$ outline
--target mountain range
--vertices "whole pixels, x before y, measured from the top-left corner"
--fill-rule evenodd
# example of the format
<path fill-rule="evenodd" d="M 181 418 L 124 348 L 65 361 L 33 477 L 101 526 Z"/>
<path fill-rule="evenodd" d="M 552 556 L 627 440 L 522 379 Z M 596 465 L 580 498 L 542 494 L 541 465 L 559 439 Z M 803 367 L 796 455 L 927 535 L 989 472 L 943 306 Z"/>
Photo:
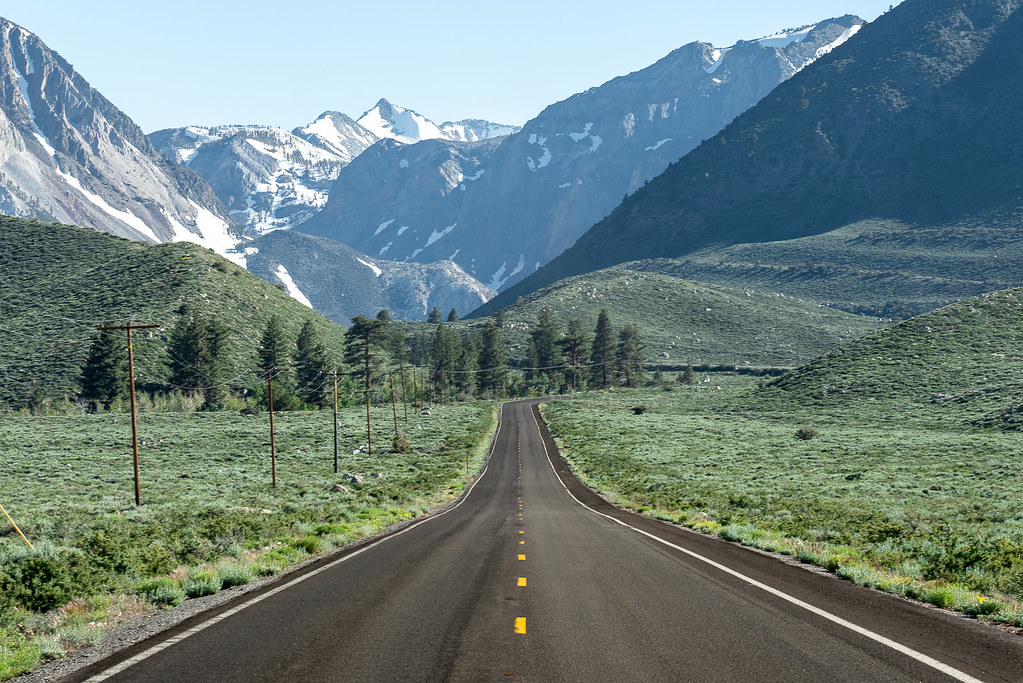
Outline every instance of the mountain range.
<path fill-rule="evenodd" d="M 778 84 L 852 37 L 863 23 L 859 18 L 847 16 L 722 49 L 703 42 L 685 45 L 646 69 L 618 78 L 550 106 L 513 135 L 471 143 L 435 138 L 408 145 L 401 137 L 372 146 L 339 173 L 323 210 L 301 226 L 303 231 L 340 241 L 373 256 L 423 262 L 450 259 L 494 290 L 507 288 L 565 250 L 584 232 L 638 188 L 756 102 Z"/>
<path fill-rule="evenodd" d="M 1023 247 L 1023 141 L 1018 116 L 1023 106 L 1023 17 L 1018 0 L 907 0 L 861 30 L 855 38 L 787 80 L 757 104 L 629 198 L 550 264 L 492 301 L 480 313 L 508 305 L 519 296 L 563 278 L 631 260 L 702 255 L 702 263 L 715 262 L 728 270 L 727 245 L 748 245 L 749 263 L 770 269 L 779 262 L 757 256 L 782 240 L 800 240 L 844 230 L 848 241 L 878 241 L 886 233 L 895 237 L 873 266 L 879 271 L 895 270 L 904 275 L 954 275 L 953 263 L 926 246 L 943 245 L 967 256 L 981 242 L 995 238 L 1011 255 Z M 848 252 L 837 250 L 828 253 L 824 266 L 848 264 Z M 944 293 L 946 302 L 972 293 L 968 288 Z M 917 249 L 915 256 L 889 267 L 907 249 Z M 883 296 L 884 285 L 874 286 L 874 297 Z M 800 279 L 796 270 L 787 279 Z"/>
<path fill-rule="evenodd" d="M 154 242 L 192 241 L 227 254 L 238 239 L 226 209 L 205 181 L 189 168 L 166 160 L 137 125 L 85 81 L 64 58 L 52 51 L 34 34 L 0 17 L 0 211 L 7 214 L 77 224 L 132 239 Z"/>
<path fill-rule="evenodd" d="M 325 111 L 311 123 L 291 131 L 262 125 L 205 127 L 193 126 L 156 131 L 149 136 L 157 149 L 169 159 L 189 166 L 207 181 L 229 210 L 232 218 L 242 225 L 248 233 L 262 234 L 271 230 L 295 228 L 324 207 L 331 187 L 343 168 L 379 140 L 394 140 L 407 144 L 436 139 L 457 142 L 484 140 L 514 133 L 519 128 L 480 120 L 468 120 L 436 124 L 419 114 L 382 99 L 357 120 L 337 111 Z"/>

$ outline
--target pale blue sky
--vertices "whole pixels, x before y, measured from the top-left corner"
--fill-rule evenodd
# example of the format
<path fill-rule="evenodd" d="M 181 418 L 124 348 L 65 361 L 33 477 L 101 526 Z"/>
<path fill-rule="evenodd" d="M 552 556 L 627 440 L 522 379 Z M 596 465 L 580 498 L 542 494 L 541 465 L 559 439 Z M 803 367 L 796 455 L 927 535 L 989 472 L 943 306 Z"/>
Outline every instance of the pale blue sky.
<path fill-rule="evenodd" d="M 554 102 L 618 76 L 645 67 L 682 45 L 699 39 L 721 47 L 834 16 L 854 14 L 871 21 L 898 0 L 792 0 L 781 3 L 746 0 L 691 1 L 685 0 L 512 0 L 502 3 L 474 0 L 360 2 L 303 0 L 230 2 L 183 0 L 173 2 L 43 0 L 0 4 L 0 15 L 30 30 L 75 66 L 80 74 L 149 133 L 160 128 L 197 124 L 257 123 L 292 128 L 310 122 L 324 110 L 338 110 L 357 118 L 382 96 L 439 122 L 472 117 L 520 125 Z"/>

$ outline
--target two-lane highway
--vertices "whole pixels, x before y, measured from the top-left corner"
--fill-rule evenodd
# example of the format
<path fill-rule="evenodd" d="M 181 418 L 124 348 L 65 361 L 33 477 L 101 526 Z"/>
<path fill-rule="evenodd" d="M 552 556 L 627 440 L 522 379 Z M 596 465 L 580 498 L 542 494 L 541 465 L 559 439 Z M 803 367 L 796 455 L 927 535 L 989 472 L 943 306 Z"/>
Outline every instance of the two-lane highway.
<path fill-rule="evenodd" d="M 538 423 L 534 402 L 506 403 L 489 465 L 459 505 L 254 596 L 249 597 L 76 674 L 72 680 L 173 681 L 193 679 L 223 681 L 475 681 L 514 677 L 538 681 L 732 681 L 739 680 L 840 681 L 1023 680 L 1023 640 L 971 621 L 862 589 L 745 549 L 612 508 L 572 478 Z"/>

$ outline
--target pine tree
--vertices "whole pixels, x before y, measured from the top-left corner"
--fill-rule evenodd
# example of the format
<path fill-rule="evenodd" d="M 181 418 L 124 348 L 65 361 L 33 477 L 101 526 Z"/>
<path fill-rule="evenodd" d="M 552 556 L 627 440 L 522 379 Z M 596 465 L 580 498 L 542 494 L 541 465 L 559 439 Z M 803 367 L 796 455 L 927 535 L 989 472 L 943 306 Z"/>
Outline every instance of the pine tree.
<path fill-rule="evenodd" d="M 437 324 L 442 322 L 442 317 L 440 309 L 435 305 L 429 314 L 427 322 L 431 324 Z"/>
<path fill-rule="evenodd" d="M 606 309 L 601 309 L 597 320 L 590 357 L 592 382 L 598 387 L 602 389 L 607 387 L 615 374 L 615 348 L 612 333 L 610 316 Z"/>
<path fill-rule="evenodd" d="M 566 372 L 566 382 L 574 392 L 585 387 L 585 372 L 578 366 L 582 364 L 588 353 L 589 338 L 586 334 L 581 321 L 576 318 L 569 322 L 566 334 L 558 343 L 563 352 L 565 361 L 569 368 Z"/>
<path fill-rule="evenodd" d="M 216 410 L 222 408 L 227 395 L 224 377 L 227 364 L 229 330 L 217 318 L 207 318 L 189 307 L 184 307 L 170 336 L 168 352 L 171 358 L 171 383 L 187 393 L 194 395 L 201 392 L 203 396 L 202 410 Z"/>
<path fill-rule="evenodd" d="M 96 412 L 100 407 L 109 408 L 116 399 L 129 394 L 127 360 L 124 345 L 112 330 L 101 330 L 98 337 L 90 346 L 88 355 L 82 370 L 80 381 L 81 388 L 80 397 L 90 403 L 90 410 Z M 111 327 L 114 323 L 106 323 L 102 327 Z"/>
<path fill-rule="evenodd" d="M 286 410 L 296 408 L 292 384 L 286 371 L 289 367 L 291 355 L 291 345 L 283 329 L 279 316 L 275 315 L 268 322 L 262 337 L 258 354 L 260 362 L 259 366 L 263 373 L 272 377 L 274 389 L 274 410 Z M 268 400 L 265 396 L 264 404 L 268 406 Z"/>
<path fill-rule="evenodd" d="M 455 383 L 464 398 L 473 398 L 477 395 L 478 385 L 479 351 L 475 340 L 471 334 L 466 334 L 460 337 L 461 346 L 458 365 L 458 371 L 455 375 Z"/>
<path fill-rule="evenodd" d="M 488 323 L 482 330 L 479 355 L 479 364 L 481 371 L 479 384 L 481 392 L 488 393 L 495 398 L 504 397 L 507 393 L 508 376 L 507 357 L 507 351 L 498 326 L 493 323 Z"/>
<path fill-rule="evenodd" d="M 274 315 L 268 322 L 261 340 L 259 351 L 260 369 L 266 372 L 273 370 L 281 371 L 288 367 L 290 360 L 290 346 L 278 315 Z"/>
<path fill-rule="evenodd" d="M 540 373 L 540 360 L 535 339 L 531 336 L 528 341 L 527 350 L 526 367 L 524 370 L 524 377 L 527 382 L 531 382 L 537 379 Z"/>
<path fill-rule="evenodd" d="M 447 318 L 447 322 L 457 322 L 459 319 L 458 313 L 454 307 L 449 311 Z"/>
<path fill-rule="evenodd" d="M 497 328 L 501 329 L 505 327 L 507 323 L 507 315 L 505 309 L 500 309 L 502 310 L 497 311 L 494 317 L 494 323 Z"/>
<path fill-rule="evenodd" d="M 296 351 L 294 359 L 294 375 L 299 397 L 309 405 L 324 407 L 332 403 L 333 382 L 329 375 L 334 371 L 334 365 L 316 327 L 311 321 L 307 321 L 303 326 L 296 341 Z"/>
<path fill-rule="evenodd" d="M 559 334 L 559 327 L 550 308 L 543 307 L 540 312 L 536 327 L 531 334 L 531 339 L 535 345 L 537 365 L 535 367 L 540 368 L 534 377 L 539 380 L 546 379 L 544 388 L 549 390 L 557 388 L 561 383 L 562 373 L 556 368 L 561 365 L 560 355 L 557 346 Z"/>
<path fill-rule="evenodd" d="M 454 371 L 459 369 L 459 361 L 462 351 L 459 337 L 447 326 L 443 324 L 438 324 L 435 330 L 432 357 L 432 373 L 433 384 L 441 399 L 449 393 Z"/>
<path fill-rule="evenodd" d="M 380 348 L 386 340 L 384 333 L 386 326 L 381 320 L 370 320 L 364 316 L 359 315 L 352 318 L 352 324 L 345 334 L 346 342 L 345 361 L 352 369 L 354 374 L 360 381 L 367 393 L 371 390 L 374 365 L 377 354 L 375 350 Z"/>
<path fill-rule="evenodd" d="M 203 339 L 204 345 L 204 373 L 207 379 L 203 385 L 204 401 L 201 410 L 218 410 L 223 408 L 228 394 L 228 389 L 225 380 L 225 376 L 228 365 L 229 351 L 228 347 L 229 329 L 215 317 L 206 321 L 205 331 Z"/>
<path fill-rule="evenodd" d="M 642 345 L 640 341 L 638 328 L 634 325 L 630 324 L 623 327 L 619 332 L 618 346 L 616 353 L 616 361 L 626 387 L 636 387 L 642 383 L 642 372 L 640 356 Z"/>

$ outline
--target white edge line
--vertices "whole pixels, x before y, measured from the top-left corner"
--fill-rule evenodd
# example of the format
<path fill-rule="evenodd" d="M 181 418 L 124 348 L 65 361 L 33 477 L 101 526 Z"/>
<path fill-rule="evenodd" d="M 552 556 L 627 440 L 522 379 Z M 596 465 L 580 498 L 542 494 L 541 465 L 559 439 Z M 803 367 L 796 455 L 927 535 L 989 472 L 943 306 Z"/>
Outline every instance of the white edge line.
<path fill-rule="evenodd" d="M 573 495 L 558 473 L 546 445 L 539 422 L 534 413 L 534 418 L 547 459 L 556 477 L 571 498 L 582 507 L 592 513 L 598 515 L 702 562 L 801 608 L 901 653 L 919 662 L 929 666 L 957 680 L 966 683 L 983 683 L 982 681 L 931 657 L 801 600 L 692 551 L 682 547 L 606 514 L 590 508 Z"/>
<path fill-rule="evenodd" d="M 421 525 L 439 518 L 455 510 L 463 504 L 488 471 L 492 454 L 503 426 L 501 418 L 506 403 L 501 405 L 498 424 L 484 468 L 463 496 L 451 507 L 439 513 L 424 518 L 328 564 L 292 579 L 273 589 L 224 612 L 203 622 L 87 679 L 85 683 L 97 683 L 104 681 L 202 631 L 246 609 L 302 582 L 364 553 L 389 540 L 402 535 Z"/>

